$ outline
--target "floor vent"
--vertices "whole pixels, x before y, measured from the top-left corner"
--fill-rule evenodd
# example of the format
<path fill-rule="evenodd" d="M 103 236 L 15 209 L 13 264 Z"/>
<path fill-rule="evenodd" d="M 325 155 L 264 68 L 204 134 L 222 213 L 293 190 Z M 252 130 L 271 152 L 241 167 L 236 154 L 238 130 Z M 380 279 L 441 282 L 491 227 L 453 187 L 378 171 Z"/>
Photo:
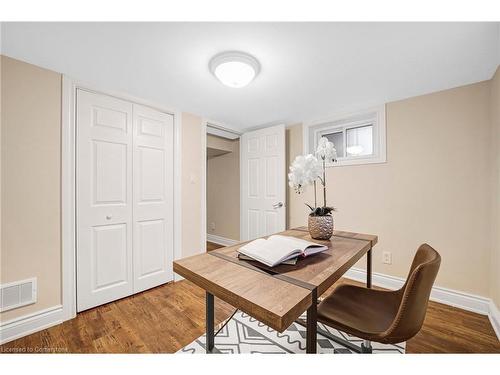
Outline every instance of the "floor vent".
<path fill-rule="evenodd" d="M 3 312 L 23 306 L 35 303 L 37 300 L 37 279 L 35 278 L 2 284 L 0 284 L 0 312 Z"/>

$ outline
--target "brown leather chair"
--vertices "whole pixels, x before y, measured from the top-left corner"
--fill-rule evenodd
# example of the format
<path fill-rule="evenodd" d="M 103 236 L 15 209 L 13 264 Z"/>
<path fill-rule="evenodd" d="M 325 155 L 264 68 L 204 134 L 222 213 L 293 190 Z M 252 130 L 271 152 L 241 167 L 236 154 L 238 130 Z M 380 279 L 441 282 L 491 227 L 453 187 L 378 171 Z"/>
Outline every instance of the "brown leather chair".
<path fill-rule="evenodd" d="M 430 293 L 440 265 L 441 258 L 437 251 L 427 244 L 423 244 L 419 248 L 412 263 L 406 282 L 401 289 L 394 291 L 381 291 L 353 285 L 340 285 L 318 305 L 318 320 L 329 326 L 365 340 L 361 348 L 361 352 L 370 353 L 371 349 L 370 341 L 393 344 L 405 341 L 417 334 L 421 328 L 425 317 Z"/>

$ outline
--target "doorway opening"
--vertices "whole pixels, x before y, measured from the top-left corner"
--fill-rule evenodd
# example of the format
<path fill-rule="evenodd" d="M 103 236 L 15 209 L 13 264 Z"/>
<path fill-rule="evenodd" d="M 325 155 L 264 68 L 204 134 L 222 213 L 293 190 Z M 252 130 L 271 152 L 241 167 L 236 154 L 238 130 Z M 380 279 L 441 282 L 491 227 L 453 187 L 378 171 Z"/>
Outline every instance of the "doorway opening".
<path fill-rule="evenodd" d="M 207 124 L 206 145 L 206 239 L 206 250 L 210 251 L 221 247 L 233 245 L 239 242 L 240 236 L 240 134 L 211 124 Z"/>

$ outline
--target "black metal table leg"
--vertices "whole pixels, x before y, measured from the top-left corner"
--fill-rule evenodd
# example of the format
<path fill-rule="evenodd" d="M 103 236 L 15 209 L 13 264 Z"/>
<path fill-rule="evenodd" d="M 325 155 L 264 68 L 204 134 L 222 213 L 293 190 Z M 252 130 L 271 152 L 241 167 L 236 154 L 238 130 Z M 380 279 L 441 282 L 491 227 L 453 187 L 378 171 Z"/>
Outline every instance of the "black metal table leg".
<path fill-rule="evenodd" d="M 367 267 L 366 284 L 367 288 L 371 288 L 372 286 L 372 250 L 370 247 L 370 249 L 367 253 Z"/>
<path fill-rule="evenodd" d="M 371 288 L 372 286 L 372 248 L 370 248 L 370 249 L 367 253 L 367 277 L 366 284 L 367 288 Z M 361 346 L 361 353 L 372 353 L 372 349 L 371 344 L 369 340 L 364 340 L 364 341 Z"/>
<path fill-rule="evenodd" d="M 317 298 L 317 290 L 315 289 L 311 291 L 312 299 L 312 303 L 310 307 L 309 307 L 307 311 L 306 344 L 306 353 L 311 354 L 315 354 L 317 350 L 317 302 L 316 304 Z"/>
<path fill-rule="evenodd" d="M 212 353 L 214 348 L 214 296 L 210 293 L 206 291 L 206 353 Z"/>

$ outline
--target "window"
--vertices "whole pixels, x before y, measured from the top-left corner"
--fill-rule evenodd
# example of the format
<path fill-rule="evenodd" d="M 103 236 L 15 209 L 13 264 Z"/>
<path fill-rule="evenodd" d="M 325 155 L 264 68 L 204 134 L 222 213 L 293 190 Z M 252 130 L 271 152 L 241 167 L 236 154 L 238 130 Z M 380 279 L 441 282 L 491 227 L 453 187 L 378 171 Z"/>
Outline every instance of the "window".
<path fill-rule="evenodd" d="M 335 165 L 347 165 L 377 163 L 386 162 L 385 126 L 385 105 L 377 108 L 337 116 L 318 122 L 311 123 L 304 126 L 304 148 L 307 153 L 314 153 L 319 139 L 325 137 L 334 144 L 337 151 L 338 161 Z"/>

